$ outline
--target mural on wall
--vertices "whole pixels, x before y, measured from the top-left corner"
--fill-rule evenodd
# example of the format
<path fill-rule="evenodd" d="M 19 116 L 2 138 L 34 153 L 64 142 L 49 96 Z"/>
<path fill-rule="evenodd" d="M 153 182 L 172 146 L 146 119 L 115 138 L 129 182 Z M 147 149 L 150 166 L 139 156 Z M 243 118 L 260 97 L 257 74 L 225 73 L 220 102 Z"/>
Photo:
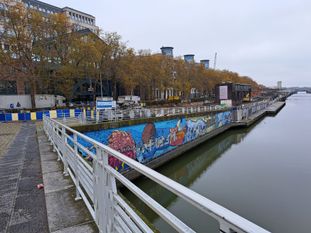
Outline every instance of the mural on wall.
<path fill-rule="evenodd" d="M 217 128 L 221 127 L 230 123 L 232 115 L 230 111 L 205 116 L 188 118 L 182 117 L 182 118 L 158 122 L 123 127 L 115 129 L 109 129 L 84 133 L 88 136 L 124 154 L 129 157 L 142 163 L 146 163 L 174 149 L 179 146 L 192 141 L 208 133 Z M 109 156 L 109 164 L 117 170 L 121 171 L 129 168 L 125 164 L 112 156 Z M 91 145 L 79 138 L 80 143 L 92 150 Z"/>

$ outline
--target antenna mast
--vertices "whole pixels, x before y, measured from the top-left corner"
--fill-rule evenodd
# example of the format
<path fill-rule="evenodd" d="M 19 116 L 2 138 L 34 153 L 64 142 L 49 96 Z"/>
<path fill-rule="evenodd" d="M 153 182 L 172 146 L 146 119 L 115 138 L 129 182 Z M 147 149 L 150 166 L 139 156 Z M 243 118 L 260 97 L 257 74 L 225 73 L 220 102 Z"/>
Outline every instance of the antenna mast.
<path fill-rule="evenodd" d="M 214 69 L 216 69 L 217 57 L 217 52 L 215 53 L 214 62 Z"/>

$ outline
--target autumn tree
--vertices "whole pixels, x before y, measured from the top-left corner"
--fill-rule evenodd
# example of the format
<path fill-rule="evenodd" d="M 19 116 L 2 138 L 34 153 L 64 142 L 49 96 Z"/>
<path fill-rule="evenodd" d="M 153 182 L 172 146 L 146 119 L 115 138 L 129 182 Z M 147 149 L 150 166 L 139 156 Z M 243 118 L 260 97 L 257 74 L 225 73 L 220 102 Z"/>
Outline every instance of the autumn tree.
<path fill-rule="evenodd" d="M 6 70 L 10 70 L 11 74 L 15 76 L 18 79 L 29 82 L 31 89 L 31 97 L 32 107 L 35 108 L 35 102 L 36 84 L 39 79 L 47 76 L 47 71 L 46 69 L 48 61 L 46 54 L 45 44 L 42 41 L 45 36 L 47 27 L 47 23 L 41 15 L 41 14 L 33 10 L 27 10 L 22 4 L 18 3 L 15 5 L 6 4 L 8 6 L 6 10 L 1 11 L 1 17 L 4 23 L 3 26 L 3 32 L 1 35 L 1 40 L 4 45 L 0 50 L 0 61 L 1 65 Z"/>

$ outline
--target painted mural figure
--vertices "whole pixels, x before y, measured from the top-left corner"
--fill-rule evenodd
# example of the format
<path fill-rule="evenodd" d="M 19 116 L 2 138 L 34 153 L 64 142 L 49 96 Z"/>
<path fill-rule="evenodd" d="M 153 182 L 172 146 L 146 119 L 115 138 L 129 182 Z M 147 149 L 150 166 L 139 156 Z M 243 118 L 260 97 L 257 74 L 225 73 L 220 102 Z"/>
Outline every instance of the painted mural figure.
<path fill-rule="evenodd" d="M 207 124 L 204 119 L 189 119 L 188 121 L 187 119 L 186 130 L 186 135 L 185 142 L 189 142 L 193 140 L 206 133 Z"/>
<path fill-rule="evenodd" d="M 135 142 L 132 137 L 130 133 L 122 131 L 116 130 L 111 134 L 109 138 L 109 142 L 108 146 L 133 159 L 136 159 L 136 155 Z M 110 165 L 118 170 L 120 166 L 124 167 L 124 163 L 116 158 L 110 155 L 109 154 L 108 160 Z"/>
<path fill-rule="evenodd" d="M 172 146 L 178 146 L 183 144 L 184 139 L 186 132 L 186 128 L 182 128 L 181 125 L 181 121 L 180 119 L 177 123 L 176 127 L 170 129 L 170 134 L 169 139 L 171 147 Z"/>

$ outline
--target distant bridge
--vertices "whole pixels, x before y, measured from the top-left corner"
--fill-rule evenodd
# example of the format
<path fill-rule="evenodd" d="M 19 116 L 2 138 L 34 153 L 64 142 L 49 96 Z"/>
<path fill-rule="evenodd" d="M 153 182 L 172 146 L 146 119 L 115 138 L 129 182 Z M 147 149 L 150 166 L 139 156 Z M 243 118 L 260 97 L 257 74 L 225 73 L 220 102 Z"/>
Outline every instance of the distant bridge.
<path fill-rule="evenodd" d="M 286 100 L 286 99 L 292 95 L 297 94 L 299 92 L 305 92 L 309 94 L 311 94 L 311 87 L 295 87 L 293 88 L 289 88 L 281 90 L 278 91 L 279 95 L 280 94 L 284 96 L 280 99 L 284 101 Z"/>
<path fill-rule="evenodd" d="M 295 94 L 299 92 L 305 92 L 311 94 L 311 87 L 301 87 L 297 88 L 294 88 L 290 89 L 290 92 L 293 94 Z"/>

